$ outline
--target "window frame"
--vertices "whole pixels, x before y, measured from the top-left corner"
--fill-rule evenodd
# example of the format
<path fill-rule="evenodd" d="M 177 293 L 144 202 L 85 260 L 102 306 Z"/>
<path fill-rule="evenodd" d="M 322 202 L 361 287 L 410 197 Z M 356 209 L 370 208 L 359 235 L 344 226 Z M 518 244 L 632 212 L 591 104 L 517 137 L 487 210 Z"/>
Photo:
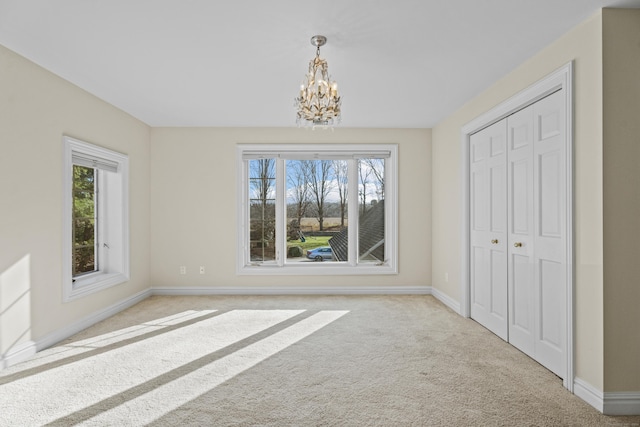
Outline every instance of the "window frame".
<path fill-rule="evenodd" d="M 128 281 L 130 277 L 129 264 L 129 214 L 128 199 L 129 163 L 127 155 L 67 136 L 63 136 L 63 233 L 62 244 L 63 302 L 67 302 Z M 97 241 L 97 271 L 73 276 L 73 165 L 92 167 L 97 175 L 96 184 L 97 198 L 96 203 L 98 220 L 96 225 Z"/>
<path fill-rule="evenodd" d="M 237 227 L 236 271 L 238 275 L 379 275 L 398 274 L 398 144 L 237 144 L 236 149 L 237 179 L 237 201 L 236 205 L 238 222 Z M 385 261 L 380 263 L 368 262 L 358 262 L 357 258 L 359 217 L 358 212 L 358 197 L 348 197 L 349 237 L 349 261 L 330 263 L 286 263 L 286 225 L 284 220 L 286 208 L 286 179 L 283 166 L 278 167 L 278 161 L 283 163 L 288 159 L 321 159 L 378 157 L 383 153 L 387 153 L 385 160 Z M 276 261 L 272 263 L 258 263 L 250 261 L 249 248 L 249 157 L 254 159 L 265 158 L 276 158 Z M 349 177 L 350 182 L 358 183 L 357 168 L 350 168 Z"/>

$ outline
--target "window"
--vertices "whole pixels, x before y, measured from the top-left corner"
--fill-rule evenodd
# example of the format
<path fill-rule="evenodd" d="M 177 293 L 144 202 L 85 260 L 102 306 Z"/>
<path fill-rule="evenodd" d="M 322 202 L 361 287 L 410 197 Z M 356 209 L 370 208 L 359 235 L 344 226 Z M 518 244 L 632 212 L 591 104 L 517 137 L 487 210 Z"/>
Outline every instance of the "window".
<path fill-rule="evenodd" d="M 355 145 L 351 144 L 260 145 L 254 144 L 239 144 L 237 149 L 238 157 L 238 240 L 237 269 L 240 274 L 397 274 L 397 146 L 392 144 Z"/>
<path fill-rule="evenodd" d="M 128 213 L 128 156 L 65 136 L 63 140 L 64 148 L 64 191 L 63 202 L 64 206 L 63 267 L 63 300 L 68 301 L 129 280 Z"/>

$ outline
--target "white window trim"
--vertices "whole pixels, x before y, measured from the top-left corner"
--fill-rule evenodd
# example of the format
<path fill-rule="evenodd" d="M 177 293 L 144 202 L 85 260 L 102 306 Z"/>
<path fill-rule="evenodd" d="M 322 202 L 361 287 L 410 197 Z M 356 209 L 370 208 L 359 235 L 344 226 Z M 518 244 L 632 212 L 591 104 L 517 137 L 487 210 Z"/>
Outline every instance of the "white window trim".
<path fill-rule="evenodd" d="M 382 275 L 398 274 L 398 144 L 238 144 L 236 148 L 237 183 L 237 235 L 236 274 L 241 275 Z M 325 263 L 320 266 L 313 263 L 298 264 L 285 262 L 286 254 L 286 242 L 284 224 L 277 223 L 276 228 L 278 247 L 276 251 L 278 260 L 273 264 L 254 264 L 248 258 L 247 243 L 249 239 L 248 231 L 249 217 L 248 199 L 249 194 L 247 158 L 276 157 L 280 159 L 293 158 L 316 158 L 316 155 L 340 158 L 355 153 L 352 157 L 373 157 L 384 152 L 389 153 L 385 166 L 385 247 L 387 258 L 384 263 L 357 263 L 353 261 L 342 263 Z M 357 227 L 349 227 L 350 259 L 355 261 L 358 244 Z M 357 204 L 351 204 L 348 214 L 351 224 L 358 224 Z M 282 209 L 284 205 L 284 193 L 281 188 L 277 193 L 276 209 Z M 357 183 L 357 172 L 353 167 L 350 182 Z M 286 185 L 280 176 L 279 185 Z"/>
<path fill-rule="evenodd" d="M 129 220 L 128 193 L 129 165 L 128 156 L 108 149 L 63 135 L 63 207 L 62 246 L 63 302 L 67 302 L 128 281 L 130 276 L 129 265 Z M 109 258 L 103 254 L 99 260 L 99 271 L 80 276 L 74 280 L 72 270 L 73 248 L 72 233 L 73 197 L 72 193 L 73 181 L 73 164 L 79 163 L 73 161 L 74 156 L 103 161 L 107 170 L 117 169 L 117 172 L 100 172 L 104 173 L 119 173 L 121 186 L 104 188 L 108 183 L 104 180 L 98 184 L 103 194 L 98 196 L 106 202 L 98 204 L 102 221 L 98 225 L 100 234 L 105 235 L 105 221 L 108 228 L 111 223 L 110 236 L 110 245 L 115 246 L 112 252 L 118 254 L 115 258 L 110 254 Z"/>

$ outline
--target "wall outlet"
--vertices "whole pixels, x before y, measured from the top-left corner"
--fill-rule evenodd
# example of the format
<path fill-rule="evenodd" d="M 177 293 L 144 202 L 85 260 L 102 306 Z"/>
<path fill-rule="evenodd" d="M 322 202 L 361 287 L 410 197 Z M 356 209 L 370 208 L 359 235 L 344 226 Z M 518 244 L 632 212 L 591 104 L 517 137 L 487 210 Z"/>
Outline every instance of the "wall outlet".
<path fill-rule="evenodd" d="M 186 275 L 186 266 L 180 266 L 179 271 L 181 275 Z"/>
<path fill-rule="evenodd" d="M 449 282 L 449 275 L 447 271 L 444 276 L 446 284 L 447 283 Z"/>
<path fill-rule="evenodd" d="M 200 267 L 199 271 L 201 275 L 204 274 L 205 274 L 205 268 L 204 266 L 200 266 Z"/>

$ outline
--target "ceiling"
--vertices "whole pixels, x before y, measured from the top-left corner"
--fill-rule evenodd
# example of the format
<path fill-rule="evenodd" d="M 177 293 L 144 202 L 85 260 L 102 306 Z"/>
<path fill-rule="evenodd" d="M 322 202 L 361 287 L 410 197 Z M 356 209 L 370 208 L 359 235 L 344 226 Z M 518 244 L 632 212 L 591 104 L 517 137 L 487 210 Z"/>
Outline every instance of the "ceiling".
<path fill-rule="evenodd" d="M 295 127 L 294 98 L 316 48 L 310 44 L 310 37 L 318 33 L 329 38 L 320 55 L 328 61 L 330 75 L 338 82 L 343 100 L 342 127 L 430 128 L 544 47 L 603 7 L 640 7 L 640 0 L 327 0 L 320 2 L 300 0 L 103 0 L 0 0 L 0 43 L 45 68 L 152 126 Z"/>

